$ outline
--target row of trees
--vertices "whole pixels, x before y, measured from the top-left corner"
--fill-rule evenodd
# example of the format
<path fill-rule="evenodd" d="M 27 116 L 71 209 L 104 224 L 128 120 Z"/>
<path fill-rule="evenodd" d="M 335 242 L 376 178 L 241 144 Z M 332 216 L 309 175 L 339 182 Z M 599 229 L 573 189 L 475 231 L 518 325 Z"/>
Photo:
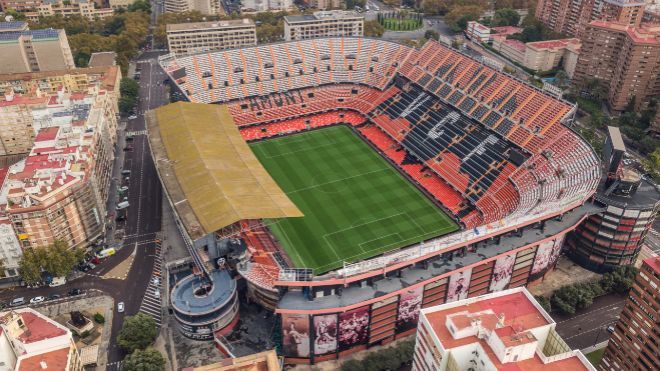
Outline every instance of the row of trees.
<path fill-rule="evenodd" d="M 408 31 L 420 28 L 423 24 L 423 16 L 421 13 L 417 13 L 405 11 L 399 11 L 397 12 L 388 12 L 378 13 L 378 22 L 386 29 L 397 31 Z"/>
<path fill-rule="evenodd" d="M 56 277 L 65 276 L 72 272 L 74 268 L 83 258 L 85 254 L 84 250 L 80 249 L 70 249 L 67 243 L 63 241 L 57 240 L 53 244 L 46 247 L 42 247 L 24 250 L 22 259 L 19 263 L 19 270 L 24 282 L 29 285 L 42 281 L 42 276 L 45 271 Z"/>
<path fill-rule="evenodd" d="M 122 114 L 128 114 L 136 105 L 139 93 L 139 85 L 136 81 L 129 77 L 123 77 L 120 83 L 120 96 L 118 104 L 119 105 L 119 109 Z"/>
<path fill-rule="evenodd" d="M 401 342 L 395 346 L 383 349 L 369 354 L 362 360 L 348 360 L 342 364 L 341 371 L 369 371 L 392 370 L 397 370 L 411 363 L 415 344 L 414 340 L 406 340 Z"/>
<path fill-rule="evenodd" d="M 628 292 L 631 288 L 638 271 L 634 266 L 619 267 L 613 271 L 605 274 L 598 281 L 578 283 L 562 286 L 559 290 L 555 291 L 549 300 L 544 297 L 536 297 L 540 304 L 548 311 L 554 310 L 563 314 L 573 314 L 578 310 L 587 308 L 592 305 L 594 298 L 602 295 L 611 293 L 624 294 Z"/>
<path fill-rule="evenodd" d="M 79 15 L 75 15 L 64 17 L 59 15 L 40 17 L 38 22 L 30 23 L 30 29 L 59 28 L 65 29 L 75 62 L 77 67 L 86 67 L 92 53 L 103 51 L 115 51 L 117 55 L 117 63 L 122 67 L 122 72 L 126 73 L 130 59 L 137 55 L 140 47 L 144 42 L 148 33 L 150 7 L 148 1 L 138 0 L 126 10 L 118 10 L 114 16 L 103 19 L 90 20 Z"/>
<path fill-rule="evenodd" d="M 124 320 L 122 327 L 117 338 L 117 342 L 120 347 L 129 353 L 122 363 L 122 370 L 129 371 L 157 371 L 164 370 L 165 360 L 161 353 L 152 346 L 158 334 L 157 325 L 155 321 L 152 317 L 139 312 L 136 316 L 127 316 Z"/>

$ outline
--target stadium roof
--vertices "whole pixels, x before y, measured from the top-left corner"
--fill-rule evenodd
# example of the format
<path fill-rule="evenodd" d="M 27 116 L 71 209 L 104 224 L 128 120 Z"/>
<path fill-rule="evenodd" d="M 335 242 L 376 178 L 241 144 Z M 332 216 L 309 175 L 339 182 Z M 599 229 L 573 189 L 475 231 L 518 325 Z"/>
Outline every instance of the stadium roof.
<path fill-rule="evenodd" d="M 240 220 L 268 218 L 299 217 L 304 215 L 284 193 L 258 161 L 242 137 L 226 107 L 222 106 L 183 102 L 176 102 L 147 113 L 147 124 L 152 153 L 163 184 L 190 237 L 195 240 Z"/>

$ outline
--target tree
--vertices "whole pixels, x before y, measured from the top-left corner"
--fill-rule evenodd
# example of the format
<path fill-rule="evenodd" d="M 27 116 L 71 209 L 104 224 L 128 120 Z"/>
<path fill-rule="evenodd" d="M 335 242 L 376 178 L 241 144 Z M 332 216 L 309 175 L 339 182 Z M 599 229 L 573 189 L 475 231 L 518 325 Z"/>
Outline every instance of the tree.
<path fill-rule="evenodd" d="M 447 13 L 449 9 L 448 6 L 448 2 L 441 0 L 422 0 L 422 9 L 425 14 L 432 15 L 443 14 Z"/>
<path fill-rule="evenodd" d="M 467 21 L 474 21 L 478 20 L 481 15 L 483 11 L 482 7 L 474 5 L 468 5 L 466 6 L 456 6 L 451 9 L 446 15 L 444 19 L 446 24 L 455 32 L 459 32 L 465 30 L 467 27 Z"/>
<path fill-rule="evenodd" d="M 550 313 L 552 308 L 551 305 L 550 301 L 547 297 L 540 295 L 538 296 L 534 296 L 534 297 L 544 310 L 546 310 L 546 312 Z"/>
<path fill-rule="evenodd" d="M 638 273 L 638 269 L 633 266 L 622 266 L 616 268 L 616 269 L 603 275 L 599 283 L 602 289 L 606 292 L 622 294 L 626 294 L 632 286 L 635 278 Z"/>
<path fill-rule="evenodd" d="M 149 2 L 144 0 L 137 0 L 130 4 L 127 9 L 129 13 L 130 12 L 142 11 L 149 14 L 151 13 L 151 6 Z"/>
<path fill-rule="evenodd" d="M 125 350 L 129 352 L 133 352 L 137 349 L 143 350 L 153 343 L 158 334 L 156 322 L 152 317 L 142 313 L 139 313 L 134 316 L 127 316 L 124 320 L 122 328 L 117 338 L 118 345 Z"/>
<path fill-rule="evenodd" d="M 641 161 L 645 171 L 649 173 L 654 179 L 658 180 L 660 177 L 660 147 L 657 147 Z"/>
<path fill-rule="evenodd" d="M 368 37 L 381 37 L 384 33 L 386 28 L 381 25 L 377 20 L 373 20 L 371 21 L 365 21 L 364 24 L 364 35 Z"/>
<path fill-rule="evenodd" d="M 57 239 L 53 244 L 45 247 L 28 248 L 24 250 L 23 255 L 19 264 L 19 271 L 25 283 L 29 284 L 33 284 L 41 281 L 43 272 L 59 277 L 68 275 L 73 269 L 76 264 L 81 261 L 84 255 L 84 250 L 80 249 L 70 249 L 67 243 Z"/>
<path fill-rule="evenodd" d="M 130 113 L 136 104 L 139 92 L 139 84 L 131 78 L 126 77 L 121 79 L 120 86 L 120 96 L 118 104 L 119 105 L 119 109 L 122 114 L 126 114 Z"/>
<path fill-rule="evenodd" d="M 556 73 L 555 78 L 555 84 L 561 88 L 565 88 L 568 84 L 570 80 L 570 79 L 567 73 L 563 70 L 560 70 Z"/>
<path fill-rule="evenodd" d="M 437 31 L 433 30 L 427 30 L 424 35 L 424 38 L 429 40 L 432 39 L 438 41 L 439 39 L 439 35 Z"/>
<path fill-rule="evenodd" d="M 506 8 L 496 10 L 492 21 L 492 26 L 517 26 L 520 21 L 520 16 L 514 9 Z"/>
<path fill-rule="evenodd" d="M 127 371 L 160 371 L 165 369 L 165 359 L 159 351 L 153 348 L 148 348 L 144 350 L 138 349 L 124 359 L 122 365 L 122 370 Z"/>

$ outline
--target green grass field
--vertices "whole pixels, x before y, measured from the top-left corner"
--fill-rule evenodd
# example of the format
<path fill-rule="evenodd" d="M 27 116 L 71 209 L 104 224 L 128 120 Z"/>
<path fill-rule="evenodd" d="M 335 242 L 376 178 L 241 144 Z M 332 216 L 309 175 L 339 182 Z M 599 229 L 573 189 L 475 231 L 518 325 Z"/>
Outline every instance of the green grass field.
<path fill-rule="evenodd" d="M 372 257 L 385 252 L 454 231 L 458 228 L 453 221 L 347 127 L 337 126 L 251 144 L 251 148 L 263 165 L 284 191 L 306 216 L 268 221 L 271 229 L 297 267 L 314 268 L 316 275 L 341 267 L 343 261 L 352 262 Z"/>

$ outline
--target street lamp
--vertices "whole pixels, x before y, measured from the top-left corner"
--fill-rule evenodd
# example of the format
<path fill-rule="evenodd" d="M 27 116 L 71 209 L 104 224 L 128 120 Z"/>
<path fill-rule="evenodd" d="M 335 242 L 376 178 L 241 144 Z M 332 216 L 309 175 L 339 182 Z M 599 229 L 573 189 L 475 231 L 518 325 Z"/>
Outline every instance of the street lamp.
<path fill-rule="evenodd" d="M 599 331 L 598 331 L 596 339 L 593 345 L 595 346 L 598 342 L 599 337 L 601 332 L 602 332 L 603 327 L 599 327 Z"/>

